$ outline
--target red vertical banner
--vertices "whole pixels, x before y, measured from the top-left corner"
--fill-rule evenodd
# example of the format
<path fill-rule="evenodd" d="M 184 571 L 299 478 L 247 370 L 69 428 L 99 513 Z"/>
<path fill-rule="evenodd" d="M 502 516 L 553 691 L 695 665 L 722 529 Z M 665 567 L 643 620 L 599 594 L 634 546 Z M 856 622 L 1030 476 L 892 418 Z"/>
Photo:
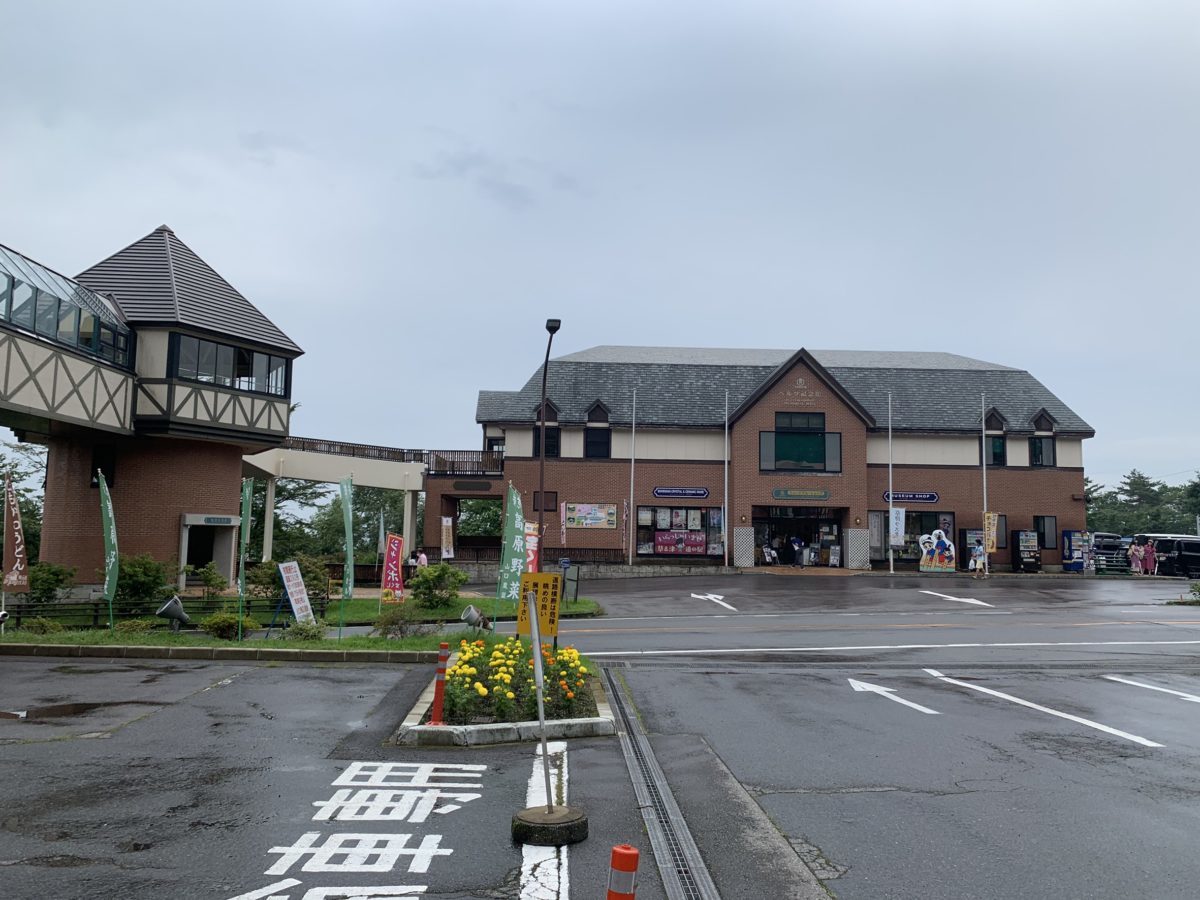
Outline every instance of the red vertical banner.
<path fill-rule="evenodd" d="M 3 544 L 3 588 L 4 592 L 21 593 L 29 591 L 29 570 L 18 498 L 11 482 L 11 475 L 5 475 L 5 521 Z"/>
<path fill-rule="evenodd" d="M 540 555 L 538 529 L 537 523 L 525 520 L 525 536 L 526 572 L 535 574 L 539 572 Z"/>
<path fill-rule="evenodd" d="M 403 593 L 404 587 L 402 577 L 403 537 L 389 532 L 386 536 L 383 567 L 381 579 L 381 601 L 385 603 L 403 603 Z"/>

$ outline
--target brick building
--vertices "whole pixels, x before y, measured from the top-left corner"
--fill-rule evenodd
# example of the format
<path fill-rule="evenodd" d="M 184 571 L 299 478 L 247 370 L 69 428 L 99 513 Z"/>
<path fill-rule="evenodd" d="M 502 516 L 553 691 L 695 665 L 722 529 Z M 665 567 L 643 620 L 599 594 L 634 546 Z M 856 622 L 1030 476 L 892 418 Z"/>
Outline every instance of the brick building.
<path fill-rule="evenodd" d="M 303 351 L 164 225 L 72 279 L 0 245 L 0 420 L 22 439 L 49 447 L 40 559 L 75 567 L 79 583 L 98 583 L 103 554 L 97 471 L 103 471 L 111 490 L 121 552 L 200 566 L 213 562 L 231 580 L 234 572 L 243 456 L 281 443 L 288 435 L 292 361 Z"/>
<path fill-rule="evenodd" d="M 600 346 L 549 361 L 545 436 L 539 434 L 540 368 L 519 391 L 480 391 L 476 417 L 483 430 L 484 456 L 502 460 L 500 477 L 427 476 L 426 545 L 438 548 L 442 516 L 454 519 L 459 499 L 498 496 L 509 479 L 521 492 L 527 518 L 544 517 L 543 560 L 565 554 L 617 561 L 689 557 L 724 562 L 745 566 L 761 559 L 761 547 L 779 538 L 788 563 L 790 538 L 799 536 L 819 563 L 862 568 L 887 565 L 889 468 L 896 506 L 905 509 L 903 539 L 894 549 L 898 566 L 916 566 L 922 537 L 940 529 L 956 544 L 983 528 L 983 454 L 986 458 L 987 506 L 1000 517 L 994 567 L 1010 564 L 1013 531 L 1035 532 L 1044 568 L 1061 565 L 1062 531 L 1085 529 L 1082 443 L 1094 430 L 1026 371 L 946 353 L 705 349 Z M 537 495 L 539 455 L 545 446 L 545 499 Z"/>

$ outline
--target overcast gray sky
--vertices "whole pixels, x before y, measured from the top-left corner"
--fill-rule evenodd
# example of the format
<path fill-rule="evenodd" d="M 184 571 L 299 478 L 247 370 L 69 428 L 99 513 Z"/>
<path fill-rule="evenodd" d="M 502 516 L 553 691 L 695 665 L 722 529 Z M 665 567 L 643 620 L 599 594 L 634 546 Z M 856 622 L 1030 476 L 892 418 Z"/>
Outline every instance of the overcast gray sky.
<path fill-rule="evenodd" d="M 0 241 L 71 275 L 165 223 L 307 350 L 295 367 L 293 433 L 406 447 L 477 448 L 482 440 L 473 415 L 478 389 L 517 389 L 541 363 L 546 316 L 563 318 L 555 355 L 603 343 L 792 348 L 945 350 L 1028 369 L 1097 429 L 1084 454 L 1090 476 L 1111 484 L 1132 467 L 1177 483 L 1200 469 L 1197 352 L 1200 225 L 1200 5 L 1191 0 L 909 0 L 570 2 L 73 2 L 0 0 L 7 48 L 0 56 Z"/>

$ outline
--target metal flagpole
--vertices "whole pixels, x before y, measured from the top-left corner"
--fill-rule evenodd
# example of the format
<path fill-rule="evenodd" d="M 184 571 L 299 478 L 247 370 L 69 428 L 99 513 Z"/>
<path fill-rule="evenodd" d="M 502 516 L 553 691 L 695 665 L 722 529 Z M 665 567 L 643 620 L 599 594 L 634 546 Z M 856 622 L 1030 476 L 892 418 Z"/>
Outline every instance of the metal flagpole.
<path fill-rule="evenodd" d="M 981 453 L 982 487 L 983 506 L 984 548 L 983 562 L 984 566 L 984 575 L 989 574 L 989 565 L 986 540 L 988 502 L 987 483 L 987 446 L 986 423 L 986 394 L 981 392 Z"/>
<path fill-rule="evenodd" d="M 889 453 L 888 472 L 888 514 L 887 533 L 889 568 L 889 573 L 894 575 L 894 552 L 891 534 L 893 514 L 893 475 L 892 432 L 892 394 L 889 390 L 888 395 L 888 449 Z"/>
<path fill-rule="evenodd" d="M 633 391 L 632 406 L 632 423 L 630 461 L 630 497 L 629 501 L 630 511 L 628 557 L 628 565 L 632 567 L 635 547 L 637 511 L 634 502 L 635 469 L 636 449 L 636 387 Z"/>
<path fill-rule="evenodd" d="M 729 567 L 729 553 L 728 532 L 729 510 L 728 496 L 729 488 L 729 391 L 725 390 L 725 424 L 724 447 L 724 477 L 722 522 L 723 530 L 724 566 Z"/>

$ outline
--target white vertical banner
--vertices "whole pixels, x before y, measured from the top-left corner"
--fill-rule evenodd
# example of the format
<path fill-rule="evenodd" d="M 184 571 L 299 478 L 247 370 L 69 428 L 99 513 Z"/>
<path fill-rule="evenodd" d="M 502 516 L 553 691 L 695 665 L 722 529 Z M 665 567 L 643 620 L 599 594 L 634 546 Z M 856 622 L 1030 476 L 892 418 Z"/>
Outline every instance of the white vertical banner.
<path fill-rule="evenodd" d="M 905 508 L 892 506 L 890 510 L 889 535 L 889 542 L 892 547 L 903 546 L 904 542 L 905 528 Z"/>
<path fill-rule="evenodd" d="M 453 518 L 446 516 L 441 518 L 441 559 L 454 559 L 453 533 Z"/>

